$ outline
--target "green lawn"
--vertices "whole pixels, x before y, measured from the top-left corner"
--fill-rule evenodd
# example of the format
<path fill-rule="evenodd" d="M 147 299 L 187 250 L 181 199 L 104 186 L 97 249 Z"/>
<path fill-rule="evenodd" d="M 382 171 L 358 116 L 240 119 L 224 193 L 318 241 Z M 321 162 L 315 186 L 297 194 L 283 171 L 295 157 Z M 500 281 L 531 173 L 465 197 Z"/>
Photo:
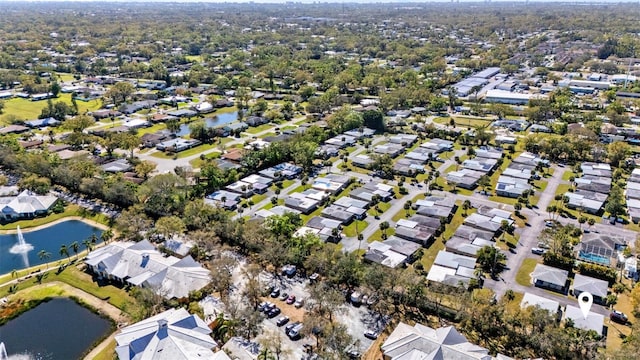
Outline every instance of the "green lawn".
<path fill-rule="evenodd" d="M 202 160 L 200 157 L 190 160 L 189 162 L 191 166 L 195 169 L 200 168 L 205 163 L 207 159 L 215 159 L 220 157 L 222 153 L 218 152 L 212 152 L 204 155 L 205 159 L 206 160 Z"/>
<path fill-rule="evenodd" d="M 467 116 L 457 116 L 453 118 L 457 127 L 473 127 L 475 128 L 489 125 L 494 120 L 473 117 Z M 447 117 L 438 117 L 433 120 L 436 123 L 442 124 L 448 126 L 451 118 Z"/>
<path fill-rule="evenodd" d="M 575 178 L 577 176 L 574 172 L 570 170 L 567 170 L 563 173 L 562 180 L 566 181 L 570 181 L 570 178 L 573 177 Z"/>
<path fill-rule="evenodd" d="M 356 237 L 358 233 L 362 233 L 363 230 L 369 225 L 367 221 L 356 220 L 347 226 L 343 228 L 343 234 L 348 237 Z M 357 228 L 358 231 L 356 231 L 356 226 Z"/>
<path fill-rule="evenodd" d="M 385 212 L 386 211 L 391 207 L 391 203 L 389 202 L 381 202 L 376 205 L 379 210 L 380 210 L 380 214 Z M 367 212 L 370 216 L 374 216 L 379 215 L 374 206 L 374 207 L 369 208 Z"/>
<path fill-rule="evenodd" d="M 254 194 L 250 199 L 253 203 L 254 205 L 259 203 L 261 201 L 267 198 L 267 195 L 265 194 Z"/>
<path fill-rule="evenodd" d="M 5 101 L 5 105 L 2 117 L 3 120 L 14 115 L 17 119 L 24 120 L 28 120 L 37 119 L 43 109 L 47 107 L 47 100 L 37 101 L 32 101 L 28 99 L 18 98 L 13 98 Z M 87 102 L 77 100 L 78 110 L 81 114 L 87 111 L 93 111 L 101 108 L 102 104 L 101 100 L 94 100 Z M 60 94 L 58 98 L 52 100 L 53 103 L 62 101 L 70 105 L 72 104 L 71 99 L 71 94 Z"/>
<path fill-rule="evenodd" d="M 245 131 L 245 132 L 253 135 L 263 131 L 271 129 L 274 126 L 270 124 L 264 124 L 257 127 L 251 127 Z"/>
<path fill-rule="evenodd" d="M 70 265 L 57 275 L 55 271 L 47 272 L 43 278 L 41 283 L 48 283 L 58 281 L 65 283 L 82 290 L 101 299 L 108 299 L 109 303 L 122 310 L 128 311 L 130 306 L 136 302 L 125 290 L 111 285 L 100 286 L 92 280 L 90 275 L 80 270 L 74 265 Z M 35 276 L 31 278 L 20 282 L 15 288 L 15 292 L 29 288 L 38 284 Z M 0 288 L 0 297 L 8 296 L 10 286 L 4 286 Z"/>
<path fill-rule="evenodd" d="M 378 241 L 383 241 L 382 236 L 382 231 L 378 228 L 371 236 L 367 241 L 369 243 L 377 240 Z M 390 228 L 386 230 L 387 236 L 388 237 L 389 237 L 395 234 L 395 230 L 394 228 Z"/>
<path fill-rule="evenodd" d="M 210 150 L 216 148 L 219 144 L 202 144 L 187 150 L 177 153 L 177 158 L 183 158 L 199 154 L 205 151 Z M 164 152 L 156 152 L 150 155 L 157 158 L 166 159 L 174 159 L 174 154 L 168 154 Z"/>
<path fill-rule="evenodd" d="M 534 271 L 535 267 L 538 263 L 537 259 L 531 258 L 526 258 L 523 262 L 518 271 L 516 275 L 516 282 L 523 286 L 531 286 L 531 278 L 530 274 Z"/>
<path fill-rule="evenodd" d="M 162 123 L 158 123 L 146 128 L 142 128 L 137 130 L 136 134 L 141 137 L 142 135 L 155 133 L 159 131 L 167 129 L 166 124 Z"/>
<path fill-rule="evenodd" d="M 109 218 L 103 214 L 94 214 L 85 209 L 73 204 L 65 206 L 65 211 L 59 214 L 53 213 L 49 215 L 29 220 L 22 220 L 2 225 L 0 225 L 0 230 L 14 230 L 19 226 L 23 229 L 40 226 L 67 217 L 78 216 L 107 225 L 109 224 Z"/>
<path fill-rule="evenodd" d="M 274 132 L 268 132 L 262 135 L 260 135 L 260 138 L 265 138 L 274 136 L 278 135 Z"/>

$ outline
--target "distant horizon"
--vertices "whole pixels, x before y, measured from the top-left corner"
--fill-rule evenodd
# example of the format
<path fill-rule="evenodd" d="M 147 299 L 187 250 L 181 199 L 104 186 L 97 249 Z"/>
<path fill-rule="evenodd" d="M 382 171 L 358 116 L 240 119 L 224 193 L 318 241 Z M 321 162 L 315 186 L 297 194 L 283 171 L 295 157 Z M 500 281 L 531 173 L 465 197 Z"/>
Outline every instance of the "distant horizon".
<path fill-rule="evenodd" d="M 192 3 L 247 4 L 251 3 L 260 4 L 286 4 L 288 3 L 297 4 L 386 4 L 394 3 L 401 4 L 421 4 L 444 3 L 448 4 L 455 3 L 463 4 L 466 3 L 484 3 L 488 4 L 497 3 L 527 3 L 531 4 L 542 3 L 547 3 L 570 4 L 574 3 L 599 5 L 597 4 L 620 4 L 635 3 L 640 4 L 640 0 L 536 0 L 432 0 L 388 0 L 384 1 L 380 0 L 329 0 L 325 1 L 311 0 L 297 0 L 293 1 L 287 0 L 187 0 L 0 0 L 0 3 L 25 3 L 29 4 L 46 3 L 80 3 L 84 2 L 99 3 L 133 3 L 137 4 L 166 3 Z"/>

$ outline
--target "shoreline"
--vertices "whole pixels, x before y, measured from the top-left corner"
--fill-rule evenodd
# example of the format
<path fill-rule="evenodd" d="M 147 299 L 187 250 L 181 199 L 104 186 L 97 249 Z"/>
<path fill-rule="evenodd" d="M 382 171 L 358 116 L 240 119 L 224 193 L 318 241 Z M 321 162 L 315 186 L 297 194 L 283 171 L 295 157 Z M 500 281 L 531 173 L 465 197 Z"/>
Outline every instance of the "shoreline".
<path fill-rule="evenodd" d="M 114 328 L 108 335 L 102 338 L 97 342 L 91 345 L 83 355 L 82 359 L 92 359 L 98 354 L 110 345 L 111 341 L 114 341 L 116 335 L 119 331 L 119 325 L 125 323 L 130 323 L 132 320 L 119 309 L 89 293 L 62 282 L 56 281 L 46 284 L 41 284 L 28 289 L 23 290 L 11 295 L 10 299 L 18 298 L 22 295 L 35 291 L 42 288 L 55 288 L 59 289 L 59 293 L 51 298 L 70 298 L 75 296 L 86 304 L 79 304 L 87 309 L 87 305 L 95 309 L 94 313 L 101 314 L 107 317 L 112 321 Z"/>
<path fill-rule="evenodd" d="M 58 219 L 48 223 L 33 227 L 21 228 L 21 232 L 26 233 L 41 230 L 46 228 L 52 226 L 59 224 L 63 222 L 75 220 L 77 221 L 81 221 L 87 224 L 95 227 L 103 231 L 104 231 L 110 228 L 108 226 L 93 220 L 81 217 L 82 216 L 71 216 Z M 12 229 L 10 230 L 0 230 L 0 235 L 16 234 L 18 229 Z"/>

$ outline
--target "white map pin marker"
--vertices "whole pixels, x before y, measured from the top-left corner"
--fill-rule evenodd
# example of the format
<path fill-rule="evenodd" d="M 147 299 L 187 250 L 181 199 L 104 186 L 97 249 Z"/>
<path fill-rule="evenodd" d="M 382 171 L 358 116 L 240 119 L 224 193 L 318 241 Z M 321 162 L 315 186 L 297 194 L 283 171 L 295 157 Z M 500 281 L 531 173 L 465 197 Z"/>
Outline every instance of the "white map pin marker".
<path fill-rule="evenodd" d="M 583 315 L 585 320 L 587 319 L 588 315 L 593 304 L 593 297 L 591 293 L 587 292 L 582 292 L 578 297 L 578 301 Z"/>

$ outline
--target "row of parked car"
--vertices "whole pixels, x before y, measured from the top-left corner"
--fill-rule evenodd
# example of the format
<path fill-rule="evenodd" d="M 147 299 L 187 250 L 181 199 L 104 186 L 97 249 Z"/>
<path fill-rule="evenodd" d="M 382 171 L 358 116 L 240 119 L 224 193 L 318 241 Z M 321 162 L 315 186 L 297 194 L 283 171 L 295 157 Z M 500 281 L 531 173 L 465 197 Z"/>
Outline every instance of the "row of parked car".
<path fill-rule="evenodd" d="M 271 289 L 270 297 L 273 298 L 277 298 L 282 301 L 286 301 L 286 304 L 293 305 L 297 308 L 301 308 L 304 304 L 304 300 L 300 298 L 301 299 L 297 299 L 295 295 L 286 293 L 287 292 L 281 292 L 281 290 L 277 287 L 275 287 Z"/>

